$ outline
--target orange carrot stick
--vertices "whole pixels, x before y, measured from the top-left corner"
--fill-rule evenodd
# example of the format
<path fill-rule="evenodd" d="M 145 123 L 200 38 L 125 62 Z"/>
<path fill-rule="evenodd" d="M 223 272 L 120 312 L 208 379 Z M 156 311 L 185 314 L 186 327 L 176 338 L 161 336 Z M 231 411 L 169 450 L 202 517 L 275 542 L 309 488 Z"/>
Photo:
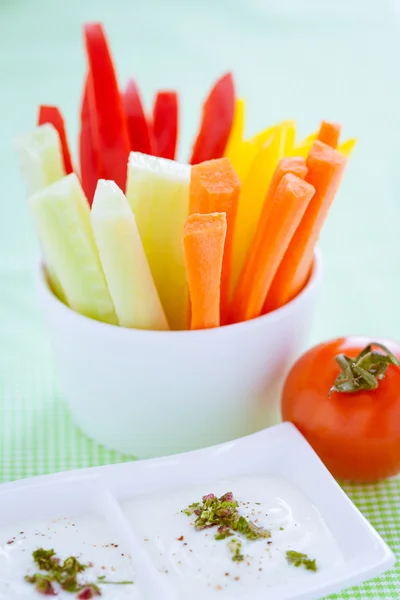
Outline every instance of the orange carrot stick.
<path fill-rule="evenodd" d="M 244 321 L 258 317 L 261 313 L 265 299 L 272 281 L 287 248 L 315 191 L 314 187 L 297 176 L 289 172 L 282 177 L 266 210 L 264 218 L 260 223 L 235 289 L 232 302 L 231 315 L 231 322 L 237 322 Z"/>
<path fill-rule="evenodd" d="M 317 137 L 318 140 L 328 145 L 335 149 L 337 148 L 341 131 L 341 124 L 327 121 L 322 121 L 320 127 Z"/>
<path fill-rule="evenodd" d="M 196 213 L 189 216 L 184 226 L 183 243 L 186 268 L 191 304 L 191 329 L 205 329 L 220 326 L 220 289 L 224 246 L 227 229 L 227 222 L 225 213 L 200 214 Z"/>
<path fill-rule="evenodd" d="M 267 221 L 270 208 L 278 186 L 283 176 L 290 172 L 301 179 L 305 179 L 307 172 L 306 160 L 302 157 L 288 157 L 280 160 L 272 177 L 262 209 L 259 222 L 258 228 L 263 228 L 262 223 Z"/>
<path fill-rule="evenodd" d="M 276 274 L 263 308 L 263 313 L 273 310 L 285 304 L 297 295 L 305 285 L 309 276 L 313 261 L 314 249 L 319 237 L 320 232 L 341 181 L 347 161 L 346 157 L 339 152 L 320 141 L 315 141 L 311 149 L 307 161 L 308 173 L 305 180 L 315 187 L 316 191 L 287 250 Z"/>
<path fill-rule="evenodd" d="M 240 189 L 240 181 L 229 159 L 225 157 L 219 159 L 211 160 L 192 166 L 191 172 L 189 213 L 202 213 L 225 212 L 227 220 L 227 231 L 222 271 L 221 290 L 221 323 L 226 324 L 228 317 L 229 292 L 231 268 L 233 235 Z"/>

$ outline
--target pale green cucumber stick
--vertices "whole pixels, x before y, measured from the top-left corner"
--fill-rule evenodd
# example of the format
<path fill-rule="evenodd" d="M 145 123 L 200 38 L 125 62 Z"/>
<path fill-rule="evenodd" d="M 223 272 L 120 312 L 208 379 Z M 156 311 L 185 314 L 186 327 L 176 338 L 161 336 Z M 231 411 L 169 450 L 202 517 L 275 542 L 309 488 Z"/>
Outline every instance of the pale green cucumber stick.
<path fill-rule="evenodd" d="M 135 216 L 138 229 L 154 280 L 171 329 L 178 330 L 187 328 L 188 294 L 182 240 L 183 228 L 188 215 L 189 205 L 190 166 L 177 163 L 171 160 L 149 156 L 132 151 L 129 158 L 127 188 L 126 196 Z"/>
<path fill-rule="evenodd" d="M 43 124 L 30 132 L 16 139 L 16 147 L 20 166 L 27 196 L 31 195 L 41 190 L 65 176 L 65 172 L 60 139 L 57 130 L 50 124 Z M 46 245 L 46 241 L 38 228 L 38 236 L 49 279 L 54 292 L 62 301 L 66 303 L 66 296 L 51 260 L 51 251 Z"/>
<path fill-rule="evenodd" d="M 16 139 L 16 146 L 18 157 L 26 191 L 28 197 L 65 176 L 65 172 L 59 135 L 56 129 L 50 124 L 45 124 L 35 128 L 34 130 Z"/>
<path fill-rule="evenodd" d="M 107 286 L 91 226 L 89 205 L 76 174 L 72 173 L 33 195 L 29 198 L 28 203 L 40 236 L 50 254 L 50 259 L 65 293 L 68 305 L 74 310 L 91 318 L 117 325 L 117 319 L 110 293 Z"/>
<path fill-rule="evenodd" d="M 167 321 L 151 272 L 142 244 L 134 216 L 125 196 L 118 186 L 113 181 L 99 180 L 91 210 L 91 217 L 92 227 L 107 283 L 114 305 L 119 325 L 132 328 L 154 330 L 165 330 L 169 329 Z"/>

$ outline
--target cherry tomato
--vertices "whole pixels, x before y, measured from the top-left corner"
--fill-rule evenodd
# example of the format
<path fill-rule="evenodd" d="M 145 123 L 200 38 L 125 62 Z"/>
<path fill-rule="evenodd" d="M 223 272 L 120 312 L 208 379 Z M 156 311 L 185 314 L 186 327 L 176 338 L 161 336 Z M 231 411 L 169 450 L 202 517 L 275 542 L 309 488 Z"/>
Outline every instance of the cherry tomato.
<path fill-rule="evenodd" d="M 384 344 L 396 358 L 400 360 L 400 345 L 393 342 L 356 337 L 346 337 L 322 343 L 306 352 L 295 364 L 291 370 L 285 383 L 282 398 L 282 414 L 283 420 L 292 422 L 306 438 L 330 471 L 338 479 L 362 482 L 372 482 L 394 475 L 400 471 L 400 367 L 390 364 L 384 374 L 382 379 L 378 379 L 378 387 L 350 393 L 330 391 L 341 371 L 334 357 L 343 353 L 347 357 L 354 358 L 369 344 L 377 343 Z M 380 352 L 379 347 L 373 346 L 374 350 Z"/>

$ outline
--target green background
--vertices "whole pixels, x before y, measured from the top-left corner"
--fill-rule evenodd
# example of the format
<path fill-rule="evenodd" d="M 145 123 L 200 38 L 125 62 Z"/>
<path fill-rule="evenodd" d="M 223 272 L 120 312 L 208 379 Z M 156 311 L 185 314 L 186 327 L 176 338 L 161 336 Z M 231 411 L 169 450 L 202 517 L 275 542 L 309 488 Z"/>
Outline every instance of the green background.
<path fill-rule="evenodd" d="M 38 103 L 59 104 L 66 118 L 71 146 L 76 149 L 79 104 L 85 67 L 81 30 L 82 21 L 100 20 L 105 23 L 122 85 L 131 74 L 139 83 L 149 108 L 156 88 L 173 87 L 180 91 L 182 112 L 180 157 L 185 160 L 197 126 L 201 102 L 214 79 L 228 69 L 233 69 L 239 94 L 247 99 L 249 134 L 282 119 L 297 118 L 301 136 L 315 130 L 321 117 L 343 122 L 345 137 L 357 136 L 358 144 L 320 242 L 325 262 L 324 288 L 309 343 L 351 333 L 400 339 L 400 320 L 397 315 L 400 286 L 398 278 L 400 218 L 399 172 L 400 94 L 400 0 L 367 2 L 356 0 L 203 0 L 0 0 L 0 344 L 0 480 L 4 481 L 46 472 L 120 461 L 127 458 L 94 445 L 73 428 L 59 394 L 47 334 L 34 291 L 34 272 L 39 253 L 25 206 L 23 190 L 12 145 L 14 136 L 33 127 Z M 346 490 L 395 551 L 400 552 L 400 481 L 396 479 L 377 486 L 360 487 L 346 486 Z M 400 598 L 399 568 L 380 579 L 337 597 L 352 599 Z"/>

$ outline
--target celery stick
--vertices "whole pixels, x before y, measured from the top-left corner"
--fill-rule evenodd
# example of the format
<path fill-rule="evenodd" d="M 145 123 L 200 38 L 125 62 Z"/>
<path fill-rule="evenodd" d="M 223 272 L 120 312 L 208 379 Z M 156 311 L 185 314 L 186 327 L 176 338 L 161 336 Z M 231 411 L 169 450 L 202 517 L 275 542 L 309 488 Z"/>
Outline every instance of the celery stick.
<path fill-rule="evenodd" d="M 113 181 L 99 180 L 94 198 L 91 213 L 92 227 L 104 272 L 120 325 L 127 327 L 141 329 L 168 330 L 169 328 L 151 273 L 132 211 L 122 191 Z"/>
<path fill-rule="evenodd" d="M 45 124 L 37 127 L 33 131 L 16 139 L 16 149 L 27 195 L 30 196 L 65 176 L 65 172 L 59 135 L 53 125 Z M 38 231 L 41 249 L 51 287 L 59 299 L 65 303 L 67 302 L 66 296 L 56 271 L 50 260 L 51 251 L 46 246 L 46 242 Z"/>
<path fill-rule="evenodd" d="M 53 125 L 49 124 L 45 124 L 35 128 L 34 130 L 27 134 L 16 139 L 16 147 L 27 195 L 30 196 L 65 176 L 65 172 L 59 135 Z"/>
<path fill-rule="evenodd" d="M 117 325 L 117 319 L 109 291 L 105 279 L 90 223 L 90 211 L 88 203 L 76 174 L 73 173 L 31 196 L 28 201 L 39 235 L 45 244 L 66 296 L 68 303 L 72 309 L 91 318 Z"/>
<path fill-rule="evenodd" d="M 133 151 L 129 156 L 127 188 L 127 199 L 135 216 L 138 229 L 156 286 L 170 326 L 174 330 L 187 329 L 188 294 L 182 240 L 184 224 L 188 215 L 190 167 L 171 160 L 150 156 Z"/>

